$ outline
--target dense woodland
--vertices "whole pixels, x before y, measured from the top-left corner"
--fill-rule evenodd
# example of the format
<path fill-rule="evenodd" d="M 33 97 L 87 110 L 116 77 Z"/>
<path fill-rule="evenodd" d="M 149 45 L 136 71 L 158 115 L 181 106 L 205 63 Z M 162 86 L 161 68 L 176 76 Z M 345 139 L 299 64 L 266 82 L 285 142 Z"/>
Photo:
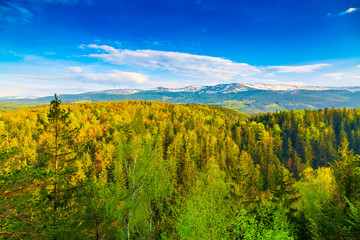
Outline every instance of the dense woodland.
<path fill-rule="evenodd" d="M 5 239 L 359 239 L 360 229 L 360 109 L 337 109 L 284 111 L 249 116 L 234 110 L 206 105 L 177 105 L 159 102 L 137 101 L 61 104 L 60 100 L 54 99 L 50 106 L 0 113 L 0 238 Z"/>
<path fill-rule="evenodd" d="M 14 100 L 12 101 L 1 101 L 0 99 L 0 112 L 7 112 L 22 109 L 31 109 L 46 105 L 44 104 L 46 103 L 36 102 L 29 102 L 25 101 L 23 102 Z"/>

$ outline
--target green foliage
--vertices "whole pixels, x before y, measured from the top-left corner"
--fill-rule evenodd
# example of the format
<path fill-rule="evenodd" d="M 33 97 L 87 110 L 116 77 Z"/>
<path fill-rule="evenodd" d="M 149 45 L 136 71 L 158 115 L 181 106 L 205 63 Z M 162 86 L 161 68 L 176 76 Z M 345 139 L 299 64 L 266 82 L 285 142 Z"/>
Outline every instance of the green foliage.
<path fill-rule="evenodd" d="M 339 153 L 338 161 L 337 159 L 333 165 L 332 163 L 332 170 L 340 192 L 341 196 L 353 201 L 356 200 L 360 200 L 360 155 L 355 155 L 353 151 L 349 151 L 348 148 L 349 144 L 348 139 L 344 138 L 338 151 Z"/>
<path fill-rule="evenodd" d="M 42 147 L 38 151 L 38 157 L 40 168 L 47 176 L 44 183 L 39 190 L 39 202 L 43 205 L 41 209 L 42 225 L 46 230 L 43 232 L 47 237 L 51 236 L 55 239 L 65 239 L 68 237 L 64 234 L 71 232 L 73 218 L 71 213 L 74 211 L 73 206 L 77 193 L 76 189 L 80 183 L 75 177 L 75 172 L 78 170 L 74 162 L 76 158 L 74 139 L 76 138 L 76 129 L 71 127 L 71 123 L 69 119 L 70 112 L 61 107 L 61 102 L 55 93 L 55 99 L 51 101 L 47 117 L 47 119 L 38 118 L 39 124 L 39 130 L 48 135 L 47 140 L 42 142 Z"/>
<path fill-rule="evenodd" d="M 229 207 L 228 192 L 229 191 L 224 179 L 225 175 L 213 161 L 208 161 L 206 168 L 205 173 L 202 173 L 197 182 L 192 188 L 189 194 L 184 201 L 180 210 L 180 214 L 177 218 L 176 229 L 180 239 L 229 239 L 232 234 L 228 230 L 231 225 L 232 213 Z"/>
<path fill-rule="evenodd" d="M 63 104 L 56 96 L 50 106 L 0 114 L 0 237 L 6 239 L 224 239 L 236 239 L 240 234 L 245 239 L 356 239 L 359 228 L 359 189 L 360 109 L 338 109 L 287 111 L 249 116 L 230 109 L 205 105 L 176 105 L 158 102 L 139 101 Z M 231 104 L 243 100 L 229 99 Z"/>
<path fill-rule="evenodd" d="M 238 238 L 247 240 L 258 239 L 271 240 L 269 239 L 284 240 L 289 240 L 294 239 L 291 226 L 287 216 L 288 211 L 283 204 L 273 205 L 269 202 L 265 201 L 256 209 L 256 214 L 251 214 L 243 209 L 237 219 L 237 225 L 238 227 L 237 234 L 239 234 Z"/>
<path fill-rule="evenodd" d="M 300 201 L 298 202 L 300 211 L 303 213 L 305 218 L 309 237 L 316 239 L 357 239 L 359 232 L 359 205 L 358 182 L 360 178 L 356 176 L 359 166 L 358 157 L 347 150 L 348 145 L 348 141 L 343 141 L 339 149 L 339 159 L 335 161 L 331 168 L 320 168 L 315 171 L 308 169 L 303 173 L 303 180 L 297 183 L 297 187 L 299 188 L 301 195 Z"/>

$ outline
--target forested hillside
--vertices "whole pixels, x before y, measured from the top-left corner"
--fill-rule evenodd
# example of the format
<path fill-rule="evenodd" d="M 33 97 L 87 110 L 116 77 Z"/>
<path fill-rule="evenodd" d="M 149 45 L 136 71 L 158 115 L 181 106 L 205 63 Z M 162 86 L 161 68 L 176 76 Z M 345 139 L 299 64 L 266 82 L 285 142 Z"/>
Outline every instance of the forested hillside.
<path fill-rule="evenodd" d="M 287 111 L 249 116 L 234 110 L 206 105 L 178 105 L 160 102 L 135 101 L 62 104 L 55 98 L 48 107 L 0 113 L 0 238 L 5 239 L 359 239 L 360 227 L 360 109 L 338 109 Z"/>
<path fill-rule="evenodd" d="M 148 101 L 158 101 L 167 102 L 175 104 L 208 104 L 230 108 L 249 114 L 255 114 L 263 112 L 273 112 L 282 110 L 303 109 L 308 109 L 313 110 L 321 108 L 330 107 L 341 108 L 345 107 L 350 108 L 360 107 L 360 92 L 358 87 L 340 88 L 330 88 L 326 89 L 297 86 L 290 86 L 259 84 L 260 89 L 250 88 L 246 85 L 238 83 L 220 84 L 213 86 L 190 86 L 178 89 L 157 88 L 150 90 L 112 90 L 74 94 L 63 94 L 60 97 L 64 103 L 94 102 L 111 101 L 139 100 Z M 9 99 L 4 102 L 0 100 L 0 108 L 17 109 L 27 107 L 26 105 L 44 105 L 51 101 L 52 96 L 30 99 Z"/>

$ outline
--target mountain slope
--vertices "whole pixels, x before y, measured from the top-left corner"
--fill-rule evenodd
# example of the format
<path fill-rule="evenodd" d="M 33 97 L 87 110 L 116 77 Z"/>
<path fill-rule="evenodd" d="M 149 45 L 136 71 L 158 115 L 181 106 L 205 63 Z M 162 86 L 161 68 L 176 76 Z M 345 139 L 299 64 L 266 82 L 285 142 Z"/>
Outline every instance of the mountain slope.
<path fill-rule="evenodd" d="M 213 86 L 206 86 L 194 85 L 178 89 L 161 87 L 149 90 L 127 89 L 110 90 L 71 95 L 67 94 L 59 96 L 63 102 L 70 102 L 88 101 L 92 102 L 99 101 L 143 100 L 151 100 L 168 102 L 173 103 L 194 103 L 209 104 L 228 107 L 248 113 L 256 113 L 266 111 L 274 111 L 286 109 L 312 109 L 325 108 L 360 107 L 360 87 L 335 88 L 325 87 L 294 86 L 282 85 L 260 84 L 247 84 L 234 83 L 230 84 L 220 84 Z M 34 99 L 16 99 L 10 100 L 17 102 L 48 103 L 52 97 L 45 97 Z"/>

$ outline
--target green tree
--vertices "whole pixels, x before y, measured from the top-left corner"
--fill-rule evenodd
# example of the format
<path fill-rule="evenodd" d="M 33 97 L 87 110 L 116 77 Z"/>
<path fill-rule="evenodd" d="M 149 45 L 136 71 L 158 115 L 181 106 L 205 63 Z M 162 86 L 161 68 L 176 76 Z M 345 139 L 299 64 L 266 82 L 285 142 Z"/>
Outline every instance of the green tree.
<path fill-rule="evenodd" d="M 105 200 L 106 215 L 111 219 L 112 224 L 118 229 L 117 234 L 111 237 L 117 239 L 126 239 L 143 238 L 150 239 L 155 236 L 160 224 L 165 198 L 172 192 L 169 188 L 171 181 L 167 163 L 163 161 L 162 157 L 163 151 L 160 145 L 161 141 L 158 135 L 149 133 L 144 125 L 138 124 L 144 116 L 138 112 L 133 121 L 118 132 L 117 143 L 117 148 L 114 159 L 110 166 L 109 170 L 104 172 L 103 177 L 99 176 L 102 180 L 99 179 L 100 191 L 100 198 Z"/>
<path fill-rule="evenodd" d="M 205 173 L 201 173 L 198 181 L 189 192 L 189 196 L 186 197 L 181 205 L 180 213 L 176 220 L 176 227 L 177 233 L 180 239 L 229 239 L 232 234 L 229 230 L 233 218 L 231 209 L 229 207 L 229 202 L 227 198 L 230 190 L 225 182 L 225 174 L 219 169 L 218 165 L 214 162 L 215 158 L 210 158 L 205 168 Z"/>
<path fill-rule="evenodd" d="M 285 206 L 281 204 L 276 206 L 272 205 L 269 201 L 265 201 L 260 204 L 256 211 L 256 214 L 252 214 L 243 209 L 237 219 L 236 224 L 238 228 L 236 232 L 239 239 L 252 240 L 252 239 L 265 240 L 273 239 L 280 240 L 289 240 L 294 239 L 292 227 L 287 217 L 288 211 L 289 211 Z"/>
<path fill-rule="evenodd" d="M 346 198 L 351 201 L 360 200 L 359 192 L 360 188 L 360 173 L 359 169 L 360 161 L 360 156 L 353 153 L 353 151 L 348 149 L 349 143 L 345 137 L 343 139 L 340 146 L 338 152 L 338 158 L 332 166 L 332 170 L 342 196 Z"/>
<path fill-rule="evenodd" d="M 23 166 L 19 165 L 14 159 L 19 150 L 13 149 L 3 149 L 0 153 L 0 236 L 4 239 L 12 239 L 34 238 L 37 236 L 36 232 L 39 221 L 36 220 L 39 213 L 36 202 L 36 190 L 41 183 L 39 180 L 39 171 L 32 167 L 27 165 Z"/>
<path fill-rule="evenodd" d="M 249 153 L 243 151 L 240 157 L 237 170 L 234 177 L 235 182 L 237 187 L 237 192 L 238 190 L 241 197 L 242 201 L 247 202 L 251 202 L 258 201 L 260 190 L 260 180 L 259 167 L 254 165 L 253 161 Z"/>
<path fill-rule="evenodd" d="M 42 185 L 39 193 L 40 195 L 39 204 L 43 206 L 43 211 L 41 215 L 44 228 L 43 235 L 49 237 L 50 234 L 54 240 L 59 239 L 64 239 L 68 238 L 65 233 L 74 230 L 68 225 L 77 221 L 71 217 L 71 214 L 76 195 L 76 190 L 80 183 L 77 181 L 76 176 L 77 167 L 74 163 L 76 156 L 75 150 L 76 146 L 76 134 L 78 129 L 72 127 L 69 117 L 70 111 L 61 107 L 61 101 L 55 93 L 55 99 L 51 101 L 48 114 L 46 119 L 39 117 L 39 129 L 45 137 L 39 144 L 38 155 L 39 166 L 47 177 L 46 184 Z"/>

